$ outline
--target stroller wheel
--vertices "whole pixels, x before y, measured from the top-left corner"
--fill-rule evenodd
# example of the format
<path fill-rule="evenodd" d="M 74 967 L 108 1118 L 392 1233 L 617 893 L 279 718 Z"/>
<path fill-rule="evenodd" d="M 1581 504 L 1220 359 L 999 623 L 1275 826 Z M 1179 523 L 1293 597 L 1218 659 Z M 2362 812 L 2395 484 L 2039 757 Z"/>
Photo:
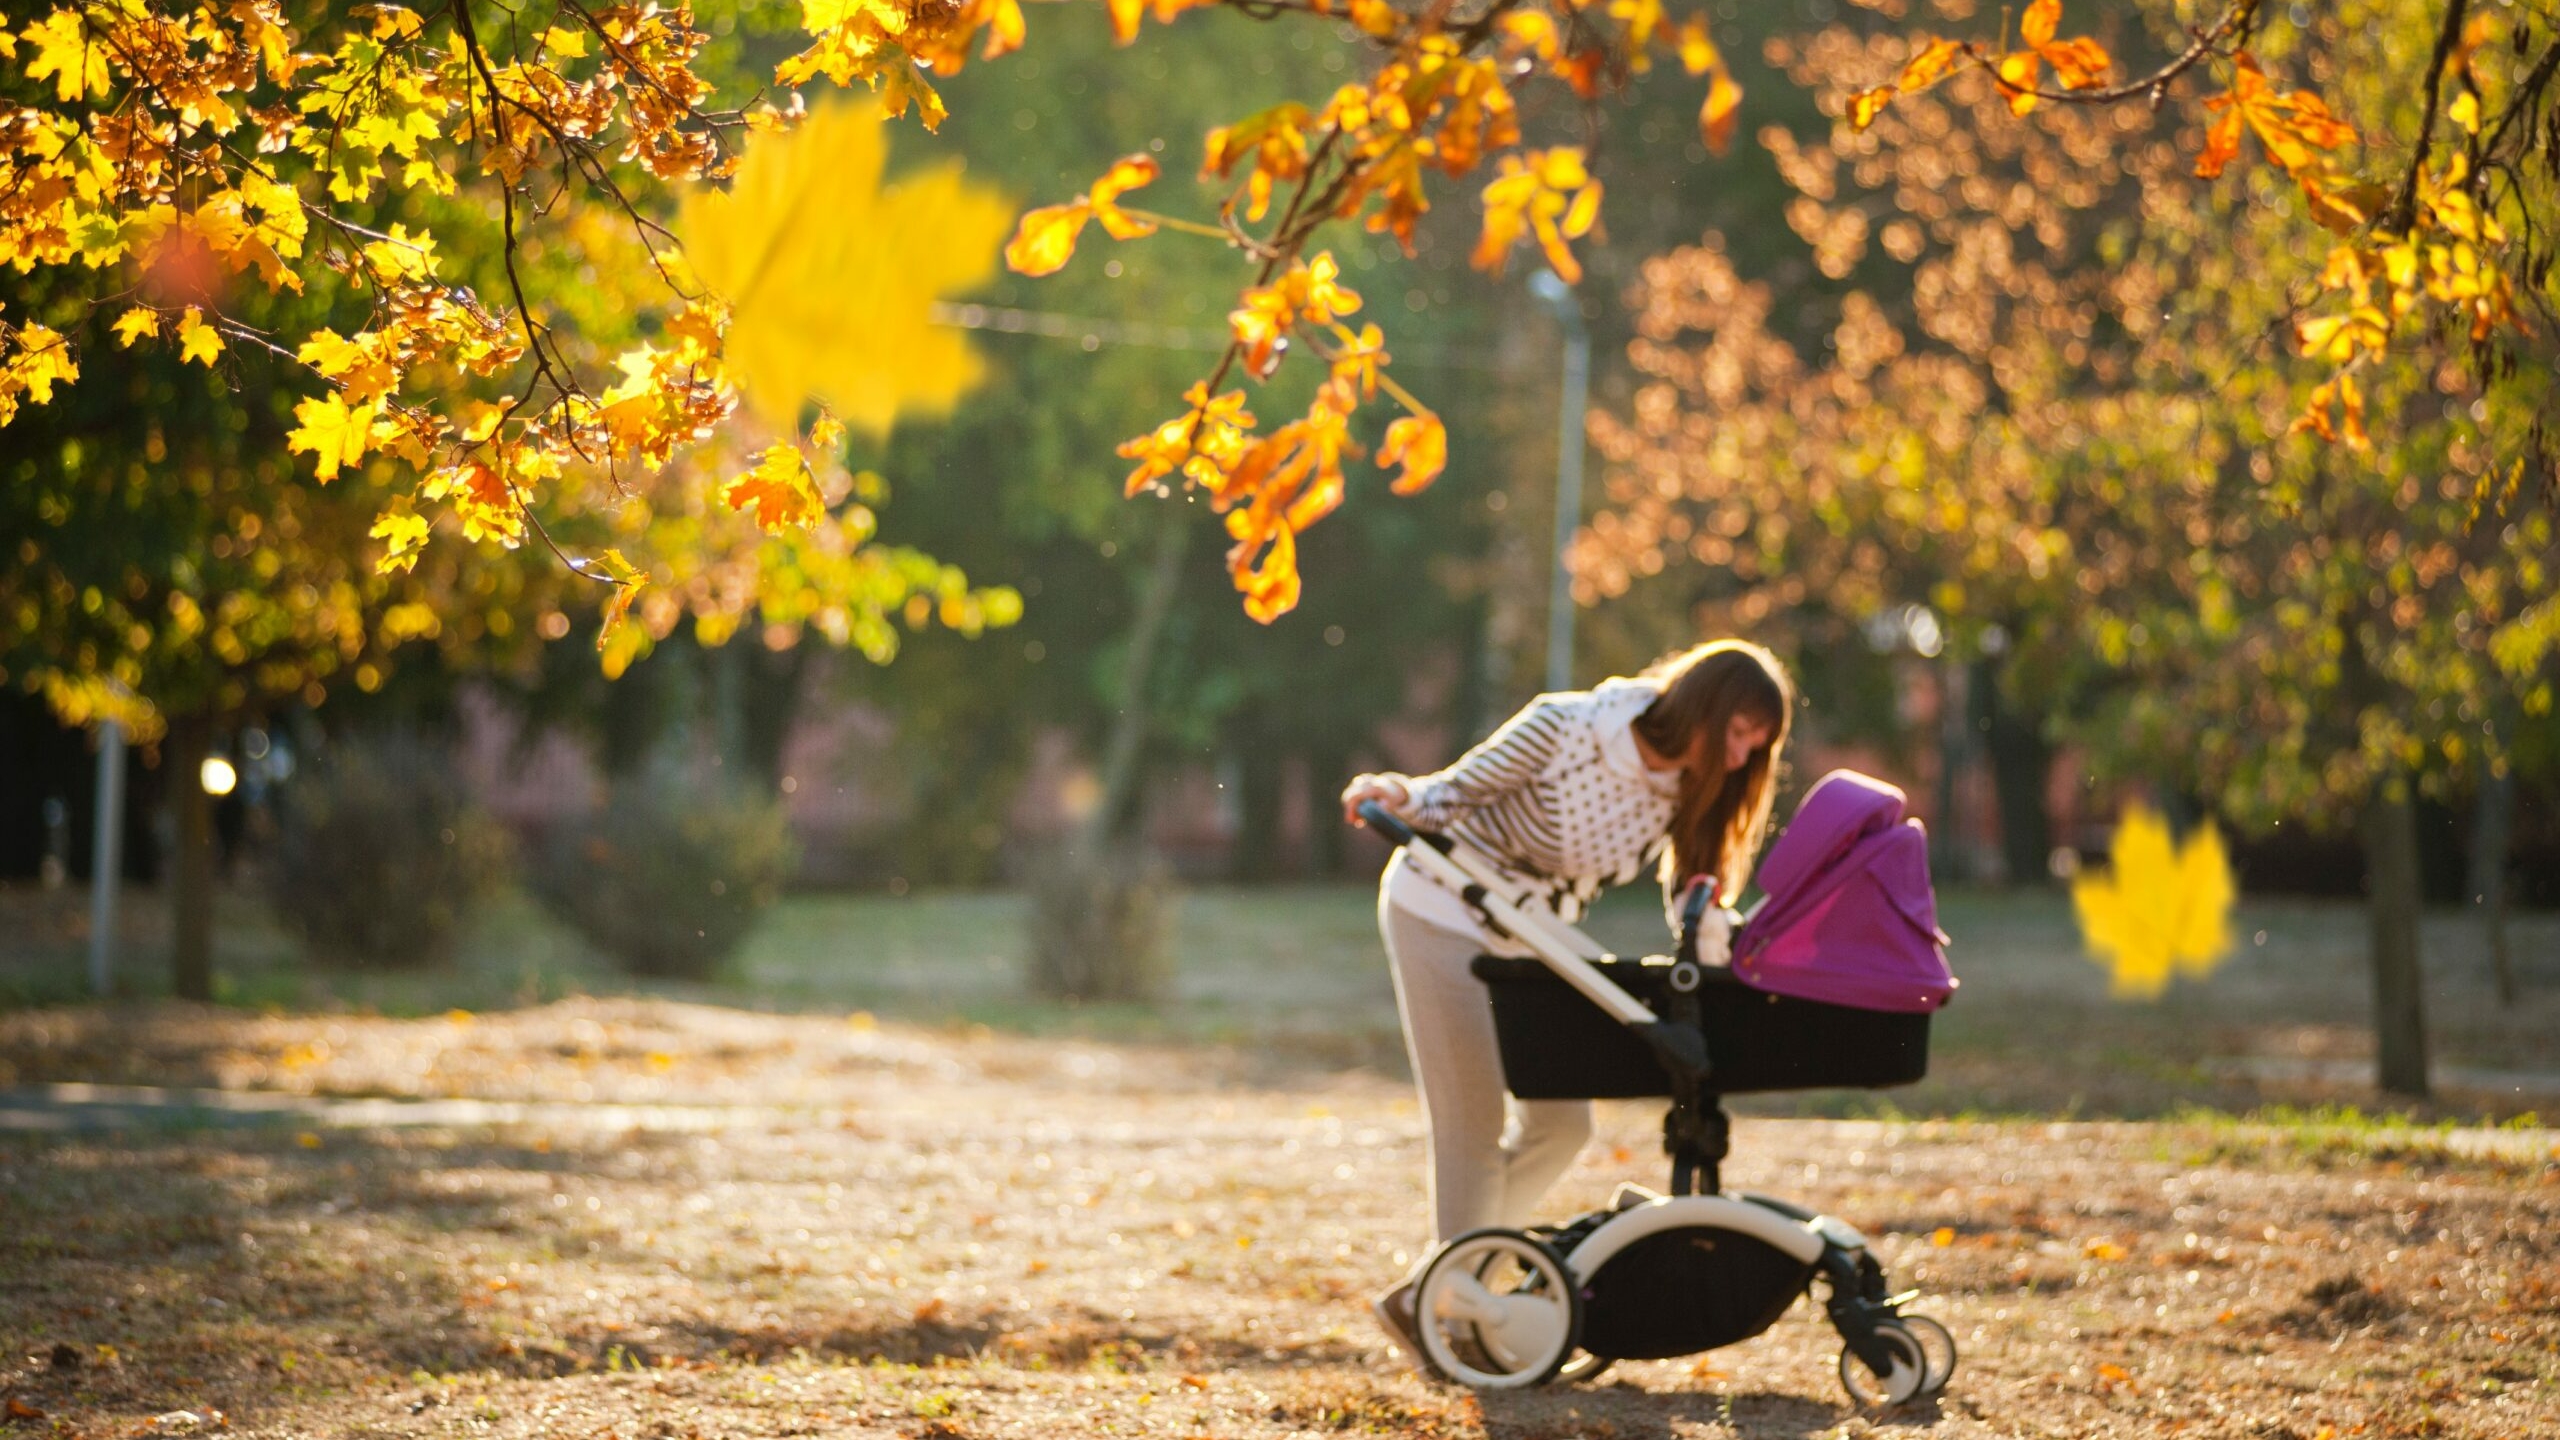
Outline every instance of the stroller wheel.
<path fill-rule="evenodd" d="M 1928 1362 L 1920 1342 L 1899 1318 L 1879 1322 L 1875 1336 L 1892 1354 L 1893 1364 L 1881 1374 L 1871 1369 L 1853 1348 L 1844 1346 L 1838 1363 L 1841 1382 L 1853 1400 L 1863 1408 L 1876 1409 L 1899 1405 L 1912 1399 L 1922 1392 Z"/>
<path fill-rule="evenodd" d="M 1581 1323 L 1581 1298 L 1560 1255 L 1530 1236 L 1508 1229 L 1483 1229 L 1462 1234 L 1446 1244 L 1425 1269 L 1416 1289 L 1415 1316 L 1424 1357 L 1439 1374 L 1475 1389 L 1522 1389 L 1542 1384 L 1555 1377 L 1573 1351 Z"/>
<path fill-rule="evenodd" d="M 1955 1340 L 1948 1328 L 1929 1316 L 1905 1313 L 1897 1318 L 1919 1343 L 1924 1359 L 1924 1373 L 1920 1388 L 1922 1394 L 1934 1394 L 1944 1390 L 1956 1367 L 1958 1356 Z"/>
<path fill-rule="evenodd" d="M 1559 1369 L 1555 1378 L 1559 1384 L 1580 1384 L 1590 1382 L 1614 1365 L 1616 1357 L 1594 1355 L 1588 1352 L 1580 1352 Z"/>

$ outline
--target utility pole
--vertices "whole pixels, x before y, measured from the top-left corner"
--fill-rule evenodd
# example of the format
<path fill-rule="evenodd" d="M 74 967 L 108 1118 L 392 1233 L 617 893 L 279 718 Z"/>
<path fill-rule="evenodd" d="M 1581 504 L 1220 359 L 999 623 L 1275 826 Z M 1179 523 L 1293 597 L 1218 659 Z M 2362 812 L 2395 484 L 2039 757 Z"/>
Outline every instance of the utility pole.
<path fill-rule="evenodd" d="M 1541 270 L 1531 279 L 1531 291 L 1553 310 L 1564 332 L 1565 342 L 1547 650 L 1546 690 L 1560 691 L 1572 688 L 1574 612 L 1567 555 L 1579 520 L 1586 432 L 1589 338 L 1574 291 L 1552 270 Z"/>

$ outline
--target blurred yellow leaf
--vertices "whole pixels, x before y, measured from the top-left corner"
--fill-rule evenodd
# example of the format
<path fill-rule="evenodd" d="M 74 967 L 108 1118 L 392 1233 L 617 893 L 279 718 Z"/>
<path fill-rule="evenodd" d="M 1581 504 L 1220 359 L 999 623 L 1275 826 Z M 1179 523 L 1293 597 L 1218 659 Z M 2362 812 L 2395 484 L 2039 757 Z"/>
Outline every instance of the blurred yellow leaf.
<path fill-rule="evenodd" d="M 2174 844 L 2165 820 L 2137 803 L 2127 808 L 2110 848 L 2111 873 L 2081 876 L 2072 886 L 2074 908 L 2090 955 L 2110 969 L 2113 994 L 2129 998 L 2154 998 L 2164 991 L 2173 973 L 2201 979 L 2233 948 L 2228 922 L 2237 891 L 2217 828 L 2202 825 L 2181 844 Z"/>
<path fill-rule="evenodd" d="M 983 366 L 958 331 L 931 322 L 934 302 L 991 276 L 1010 210 L 991 190 L 965 183 L 957 166 L 935 164 L 883 185 L 887 146 L 879 107 L 854 101 L 817 109 L 798 129 L 756 137 L 727 192 L 696 188 L 680 204 L 677 228 L 694 273 L 731 307 L 725 362 L 751 411 L 776 433 L 794 433 L 804 404 L 816 396 L 847 422 L 883 434 L 902 413 L 946 410 L 979 378 Z"/>

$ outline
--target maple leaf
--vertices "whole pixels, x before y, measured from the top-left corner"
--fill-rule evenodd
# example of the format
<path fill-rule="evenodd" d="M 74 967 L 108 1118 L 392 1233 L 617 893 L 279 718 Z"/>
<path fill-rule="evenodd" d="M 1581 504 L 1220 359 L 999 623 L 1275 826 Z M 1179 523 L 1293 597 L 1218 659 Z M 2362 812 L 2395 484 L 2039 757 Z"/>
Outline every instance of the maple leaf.
<path fill-rule="evenodd" d="M 129 309 L 115 321 L 112 328 L 119 340 L 120 348 L 129 348 L 140 338 L 157 336 L 160 332 L 160 315 L 146 306 L 136 306 Z"/>
<path fill-rule="evenodd" d="M 224 348 L 220 335 L 214 327 L 206 323 L 199 308 L 190 306 L 186 309 L 181 319 L 178 335 L 182 360 L 198 362 L 210 369 Z"/>
<path fill-rule="evenodd" d="M 301 423 L 287 435 L 288 451 L 313 454 L 315 458 L 317 478 L 324 483 L 335 478 L 343 468 L 359 464 L 370 442 L 376 407 L 372 401 L 349 407 L 341 396 L 335 394 L 303 400 L 296 405 L 295 418 Z"/>
<path fill-rule="evenodd" d="M 109 49 L 88 34 L 79 11 L 57 9 L 44 19 L 27 26 L 18 36 L 37 51 L 24 67 L 27 79 L 40 81 L 49 75 L 54 78 L 56 99 L 63 102 L 77 102 L 90 93 L 102 95 L 110 88 Z"/>
<path fill-rule="evenodd" d="M 786 443 L 771 446 L 759 454 L 754 469 L 730 482 L 723 492 L 723 500 L 735 510 L 752 512 L 756 523 L 766 531 L 806 528 L 823 514 L 823 506 L 810 475 L 806 458 L 796 445 Z"/>
<path fill-rule="evenodd" d="M 429 535 L 429 523 L 425 518 L 403 510 L 390 510 L 380 515 L 367 534 L 387 541 L 384 553 L 376 563 L 376 573 L 384 575 L 412 571 Z"/>
<path fill-rule="evenodd" d="M 2074 909 L 2091 956 L 2110 969 L 2112 992 L 2121 998 L 2155 998 L 2165 989 L 2173 973 L 2201 979 L 2233 946 L 2227 922 L 2237 891 L 2217 828 L 2207 823 L 2174 846 L 2166 821 L 2146 807 L 2136 804 L 2127 807 L 2110 847 L 2110 874 L 2081 876 L 2072 886 Z"/>
<path fill-rule="evenodd" d="M 884 434 L 902 412 L 947 410 L 981 375 L 982 364 L 958 331 L 931 322 L 934 302 L 989 277 L 1009 211 L 991 191 L 964 183 L 957 166 L 935 165 L 883 186 L 886 144 L 879 107 L 869 102 L 848 102 L 818 109 L 796 130 L 756 137 L 727 192 L 695 190 L 683 198 L 676 226 L 695 274 L 730 306 L 724 365 L 755 415 L 776 433 L 794 433 L 803 406 L 815 396 L 853 425 Z"/>

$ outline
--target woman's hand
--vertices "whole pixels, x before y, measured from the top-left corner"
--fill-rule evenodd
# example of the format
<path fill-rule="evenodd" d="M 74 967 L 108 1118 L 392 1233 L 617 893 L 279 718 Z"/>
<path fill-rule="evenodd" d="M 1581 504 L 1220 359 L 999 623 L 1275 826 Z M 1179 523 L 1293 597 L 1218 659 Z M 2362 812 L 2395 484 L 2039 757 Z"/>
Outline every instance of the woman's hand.
<path fill-rule="evenodd" d="M 1365 774 L 1355 778 L 1341 794 L 1345 822 L 1358 827 L 1364 824 L 1358 813 L 1359 807 L 1366 802 L 1375 801 L 1391 811 L 1401 814 L 1410 802 L 1410 791 L 1404 777 L 1391 774 Z"/>

